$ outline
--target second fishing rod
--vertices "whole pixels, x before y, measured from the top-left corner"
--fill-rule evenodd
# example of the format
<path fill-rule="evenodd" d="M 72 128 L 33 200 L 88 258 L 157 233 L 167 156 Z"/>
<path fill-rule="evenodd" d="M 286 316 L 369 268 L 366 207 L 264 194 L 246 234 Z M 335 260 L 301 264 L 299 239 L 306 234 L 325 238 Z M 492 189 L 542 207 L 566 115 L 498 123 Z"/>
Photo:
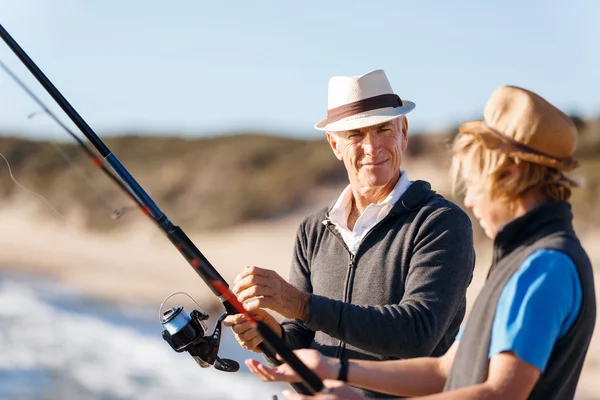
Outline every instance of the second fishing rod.
<path fill-rule="evenodd" d="M 172 223 L 113 153 L 64 97 L 0 23 L 0 36 L 8 46 L 85 136 L 121 180 L 125 186 L 120 185 L 138 204 L 143 211 L 149 215 L 212 291 L 222 302 L 228 314 L 244 313 L 265 340 L 261 344 L 261 350 L 272 359 L 278 354 L 284 362 L 288 363 L 301 378 L 303 382 L 292 385 L 297 392 L 304 394 L 314 394 L 322 391 L 326 391 L 321 380 L 314 372 L 307 368 L 280 337 L 263 322 L 254 318 L 243 308 L 229 288 L 228 284 L 184 232 L 181 228 Z M 112 175 L 107 169 L 102 168 L 105 173 Z M 78 141 L 84 148 L 84 144 Z"/>

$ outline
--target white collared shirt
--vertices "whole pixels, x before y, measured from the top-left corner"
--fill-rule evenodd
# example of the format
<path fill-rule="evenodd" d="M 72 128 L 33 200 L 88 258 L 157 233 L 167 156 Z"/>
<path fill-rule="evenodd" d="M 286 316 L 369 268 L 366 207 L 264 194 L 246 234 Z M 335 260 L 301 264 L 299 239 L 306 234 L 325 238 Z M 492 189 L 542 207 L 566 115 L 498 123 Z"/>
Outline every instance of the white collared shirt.
<path fill-rule="evenodd" d="M 356 222 L 353 230 L 349 230 L 347 223 L 351 209 L 353 196 L 350 184 L 345 188 L 329 213 L 329 220 L 335 227 L 342 237 L 348 248 L 352 254 L 356 254 L 359 245 L 368 232 L 379 222 L 385 217 L 408 188 L 412 182 L 408 180 L 407 173 L 401 169 L 401 175 L 397 183 L 394 188 L 386 198 L 379 204 L 370 204 L 359 217 Z M 322 222 L 326 224 L 327 220 Z"/>

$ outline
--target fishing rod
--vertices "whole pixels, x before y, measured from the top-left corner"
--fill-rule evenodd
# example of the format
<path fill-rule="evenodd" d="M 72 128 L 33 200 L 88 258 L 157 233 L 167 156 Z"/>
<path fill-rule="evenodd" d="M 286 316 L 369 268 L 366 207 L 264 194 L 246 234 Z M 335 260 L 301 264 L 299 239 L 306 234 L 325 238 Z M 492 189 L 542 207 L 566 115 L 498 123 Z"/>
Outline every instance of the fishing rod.
<path fill-rule="evenodd" d="M 180 227 L 172 223 L 114 154 L 98 136 L 1 24 L 0 25 L 0 36 L 8 46 L 86 137 L 122 182 L 119 186 L 136 202 L 144 213 L 151 217 L 172 243 L 223 304 L 227 314 L 244 314 L 248 320 L 257 330 L 263 339 L 260 347 L 264 354 L 274 361 L 278 355 L 301 377 L 301 383 L 291 384 L 297 392 L 310 395 L 327 390 L 318 376 L 303 363 L 277 334 L 262 321 L 250 314 L 237 299 L 227 283 Z M 177 351 L 184 351 L 188 345 L 192 351 L 205 348 L 204 344 L 211 341 L 205 337 L 197 337 L 203 335 L 202 327 L 197 324 L 204 316 L 192 319 L 183 315 L 180 310 L 170 310 L 170 315 L 165 315 L 165 323 L 176 322 L 175 328 L 180 328 L 176 336 L 167 330 L 163 332 L 163 338 Z M 105 164 L 92 153 L 82 141 L 77 140 L 92 158 L 93 163 L 104 172 L 116 180 L 115 176 L 106 168 L 101 168 Z M 209 358 L 214 361 L 212 350 Z M 218 321 L 215 333 L 220 326 Z M 193 352 L 189 351 L 192 356 L 197 357 Z M 25 90 L 31 95 L 31 91 Z M 14 79 L 14 74 L 10 74 Z"/>

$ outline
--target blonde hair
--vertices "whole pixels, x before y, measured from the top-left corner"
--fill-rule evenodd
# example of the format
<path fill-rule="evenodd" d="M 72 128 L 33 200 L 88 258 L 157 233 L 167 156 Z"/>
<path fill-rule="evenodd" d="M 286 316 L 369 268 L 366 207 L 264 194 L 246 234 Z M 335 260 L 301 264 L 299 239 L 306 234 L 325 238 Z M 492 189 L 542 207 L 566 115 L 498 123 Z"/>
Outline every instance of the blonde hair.
<path fill-rule="evenodd" d="M 567 201 L 571 198 L 571 189 L 581 186 L 580 182 L 568 177 L 563 173 L 553 168 L 533 163 L 507 154 L 499 150 L 487 148 L 480 136 L 473 134 L 458 134 L 454 140 L 452 147 L 452 163 L 450 172 L 451 176 L 452 189 L 455 194 L 464 188 L 463 172 L 468 171 L 468 175 L 479 192 L 490 199 L 497 199 L 510 204 L 530 193 L 538 193 L 548 199 L 557 199 Z"/>

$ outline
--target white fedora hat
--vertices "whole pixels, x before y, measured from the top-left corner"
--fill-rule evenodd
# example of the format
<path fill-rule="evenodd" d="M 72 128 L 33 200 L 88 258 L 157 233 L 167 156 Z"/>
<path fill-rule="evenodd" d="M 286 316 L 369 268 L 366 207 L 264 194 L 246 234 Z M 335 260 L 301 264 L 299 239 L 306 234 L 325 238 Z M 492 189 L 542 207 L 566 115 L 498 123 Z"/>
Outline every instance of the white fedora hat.
<path fill-rule="evenodd" d="M 346 131 L 381 124 L 407 114 L 415 108 L 415 103 L 407 100 L 402 100 L 393 90 L 383 70 L 377 69 L 366 73 L 360 76 L 334 76 L 329 80 L 328 91 L 328 117 L 314 125 L 316 129 L 326 131 Z"/>

